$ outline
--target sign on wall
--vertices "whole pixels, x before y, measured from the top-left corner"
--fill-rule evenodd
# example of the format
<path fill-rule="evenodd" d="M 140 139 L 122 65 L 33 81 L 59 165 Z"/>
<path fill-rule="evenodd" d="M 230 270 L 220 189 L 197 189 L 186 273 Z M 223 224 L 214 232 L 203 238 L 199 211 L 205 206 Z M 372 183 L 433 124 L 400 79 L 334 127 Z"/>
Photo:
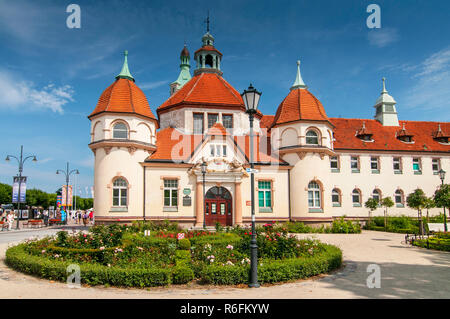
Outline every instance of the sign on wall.
<path fill-rule="evenodd" d="M 191 206 L 192 204 L 192 200 L 190 196 L 184 196 L 183 199 L 183 206 Z"/>
<path fill-rule="evenodd" d="M 13 190 L 12 197 L 12 202 L 15 203 L 25 203 L 26 201 L 26 185 L 27 177 L 23 176 L 22 175 L 21 179 L 19 184 L 19 178 L 18 176 L 14 176 L 13 179 L 13 183 L 12 192 Z M 20 183 L 20 199 L 19 196 L 19 185 Z"/>

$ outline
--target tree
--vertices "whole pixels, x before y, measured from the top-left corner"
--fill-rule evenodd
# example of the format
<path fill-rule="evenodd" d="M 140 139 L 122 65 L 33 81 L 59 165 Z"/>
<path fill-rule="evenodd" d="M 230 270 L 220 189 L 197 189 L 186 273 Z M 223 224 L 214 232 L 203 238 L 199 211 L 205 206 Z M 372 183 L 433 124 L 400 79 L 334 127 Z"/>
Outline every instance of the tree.
<path fill-rule="evenodd" d="M 436 206 L 441 208 L 442 207 L 443 208 L 444 218 L 444 230 L 447 231 L 446 215 L 445 210 L 446 206 L 448 209 L 450 206 L 450 184 L 442 184 L 435 192 L 434 197 L 434 201 Z"/>
<path fill-rule="evenodd" d="M 418 188 L 414 191 L 415 192 L 409 194 L 407 197 L 407 205 L 412 208 L 418 210 L 419 227 L 419 231 L 422 236 L 423 234 L 423 228 L 422 213 L 422 209 L 426 207 L 427 198 L 425 194 L 422 189 Z"/>
<path fill-rule="evenodd" d="M 425 204 L 425 206 L 424 208 L 428 209 L 427 210 L 427 224 L 429 221 L 429 209 L 436 207 L 433 197 L 427 197 Z"/>
<path fill-rule="evenodd" d="M 390 208 L 394 206 L 394 203 L 392 199 L 389 196 L 382 199 L 381 204 L 384 208 L 385 206 L 385 212 L 384 225 L 386 231 L 387 229 L 387 222 L 388 208 Z"/>
<path fill-rule="evenodd" d="M 0 204 L 10 204 L 12 201 L 12 186 L 11 186 L 7 184 L 0 183 Z"/>
<path fill-rule="evenodd" d="M 369 209 L 369 217 L 368 226 L 370 226 L 371 220 L 371 213 L 378 208 L 379 204 L 379 203 L 378 199 L 370 197 L 365 203 L 365 207 Z"/>

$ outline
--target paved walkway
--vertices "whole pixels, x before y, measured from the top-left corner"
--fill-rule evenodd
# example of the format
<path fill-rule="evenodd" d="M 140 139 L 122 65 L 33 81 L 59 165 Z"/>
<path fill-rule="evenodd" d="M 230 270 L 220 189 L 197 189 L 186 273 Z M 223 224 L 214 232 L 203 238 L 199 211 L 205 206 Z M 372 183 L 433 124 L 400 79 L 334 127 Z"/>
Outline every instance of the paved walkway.
<path fill-rule="evenodd" d="M 345 267 L 330 275 L 326 275 L 307 280 L 263 287 L 256 289 L 228 287 L 200 286 L 195 284 L 179 287 L 139 289 L 128 289 L 93 287 L 69 288 L 63 283 L 47 281 L 15 272 L 6 267 L 4 263 L 4 254 L 7 244 L 0 244 L 0 298 L 119 298 L 177 298 L 181 299 L 192 298 L 218 298 L 222 299 L 239 298 L 263 299 L 274 298 L 401 298 L 450 298 L 450 253 L 434 251 L 403 245 L 404 235 L 370 231 L 363 231 L 361 235 L 329 234 L 299 235 L 299 237 L 313 237 L 338 246 L 343 250 Z M 371 264 L 378 264 L 381 270 L 381 288 L 368 288 L 366 282 L 368 276 L 367 267 Z"/>

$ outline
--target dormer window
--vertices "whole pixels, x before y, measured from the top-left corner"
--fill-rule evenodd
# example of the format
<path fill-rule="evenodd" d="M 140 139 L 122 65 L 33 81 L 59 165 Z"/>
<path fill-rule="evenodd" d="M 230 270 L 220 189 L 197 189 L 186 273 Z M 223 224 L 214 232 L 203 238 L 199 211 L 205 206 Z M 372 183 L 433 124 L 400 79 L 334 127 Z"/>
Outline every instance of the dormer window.
<path fill-rule="evenodd" d="M 403 142 L 408 143 L 413 143 L 413 135 L 408 132 L 405 127 L 405 123 L 403 123 L 403 126 L 401 130 L 397 132 L 397 139 Z"/>
<path fill-rule="evenodd" d="M 118 123 L 114 125 L 113 130 L 113 138 L 116 139 L 127 139 L 128 137 L 128 131 L 127 126 L 123 123 Z"/>
<path fill-rule="evenodd" d="M 450 136 L 446 134 L 446 133 L 442 131 L 441 126 L 442 125 L 438 124 L 438 129 L 437 131 L 433 133 L 433 139 L 438 142 L 448 144 Z"/>
<path fill-rule="evenodd" d="M 369 142 L 374 140 L 372 140 L 372 136 L 373 134 L 366 128 L 365 123 L 366 122 L 363 122 L 361 130 L 360 128 L 356 133 L 356 135 L 359 139 Z"/>
<path fill-rule="evenodd" d="M 319 140 L 317 132 L 313 130 L 309 130 L 306 134 L 306 144 L 311 145 L 319 145 Z"/>

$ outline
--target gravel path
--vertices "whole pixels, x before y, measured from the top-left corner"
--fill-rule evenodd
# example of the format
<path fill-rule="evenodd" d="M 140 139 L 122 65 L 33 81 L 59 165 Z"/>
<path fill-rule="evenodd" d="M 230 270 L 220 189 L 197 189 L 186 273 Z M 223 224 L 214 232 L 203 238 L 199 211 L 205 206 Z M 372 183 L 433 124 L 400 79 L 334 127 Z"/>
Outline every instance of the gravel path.
<path fill-rule="evenodd" d="M 258 289 L 191 285 L 179 287 L 138 289 L 128 289 L 93 287 L 69 288 L 64 283 L 47 281 L 12 271 L 4 263 L 4 254 L 8 245 L 0 239 L 0 298 L 82 298 L 86 299 L 105 298 L 176 298 L 180 299 L 193 298 L 205 299 L 210 298 L 228 299 L 233 298 L 270 299 L 275 298 L 294 299 L 303 298 L 450 298 L 450 253 L 434 251 L 403 245 L 404 235 L 370 231 L 364 231 L 360 235 L 331 234 L 297 235 L 301 238 L 312 237 L 336 245 L 343 250 L 345 267 L 329 275 L 318 276 L 312 279 L 270 286 L 264 286 Z M 381 273 L 381 288 L 367 288 L 367 278 L 373 272 L 367 272 L 367 267 L 372 264 L 379 265 Z"/>

